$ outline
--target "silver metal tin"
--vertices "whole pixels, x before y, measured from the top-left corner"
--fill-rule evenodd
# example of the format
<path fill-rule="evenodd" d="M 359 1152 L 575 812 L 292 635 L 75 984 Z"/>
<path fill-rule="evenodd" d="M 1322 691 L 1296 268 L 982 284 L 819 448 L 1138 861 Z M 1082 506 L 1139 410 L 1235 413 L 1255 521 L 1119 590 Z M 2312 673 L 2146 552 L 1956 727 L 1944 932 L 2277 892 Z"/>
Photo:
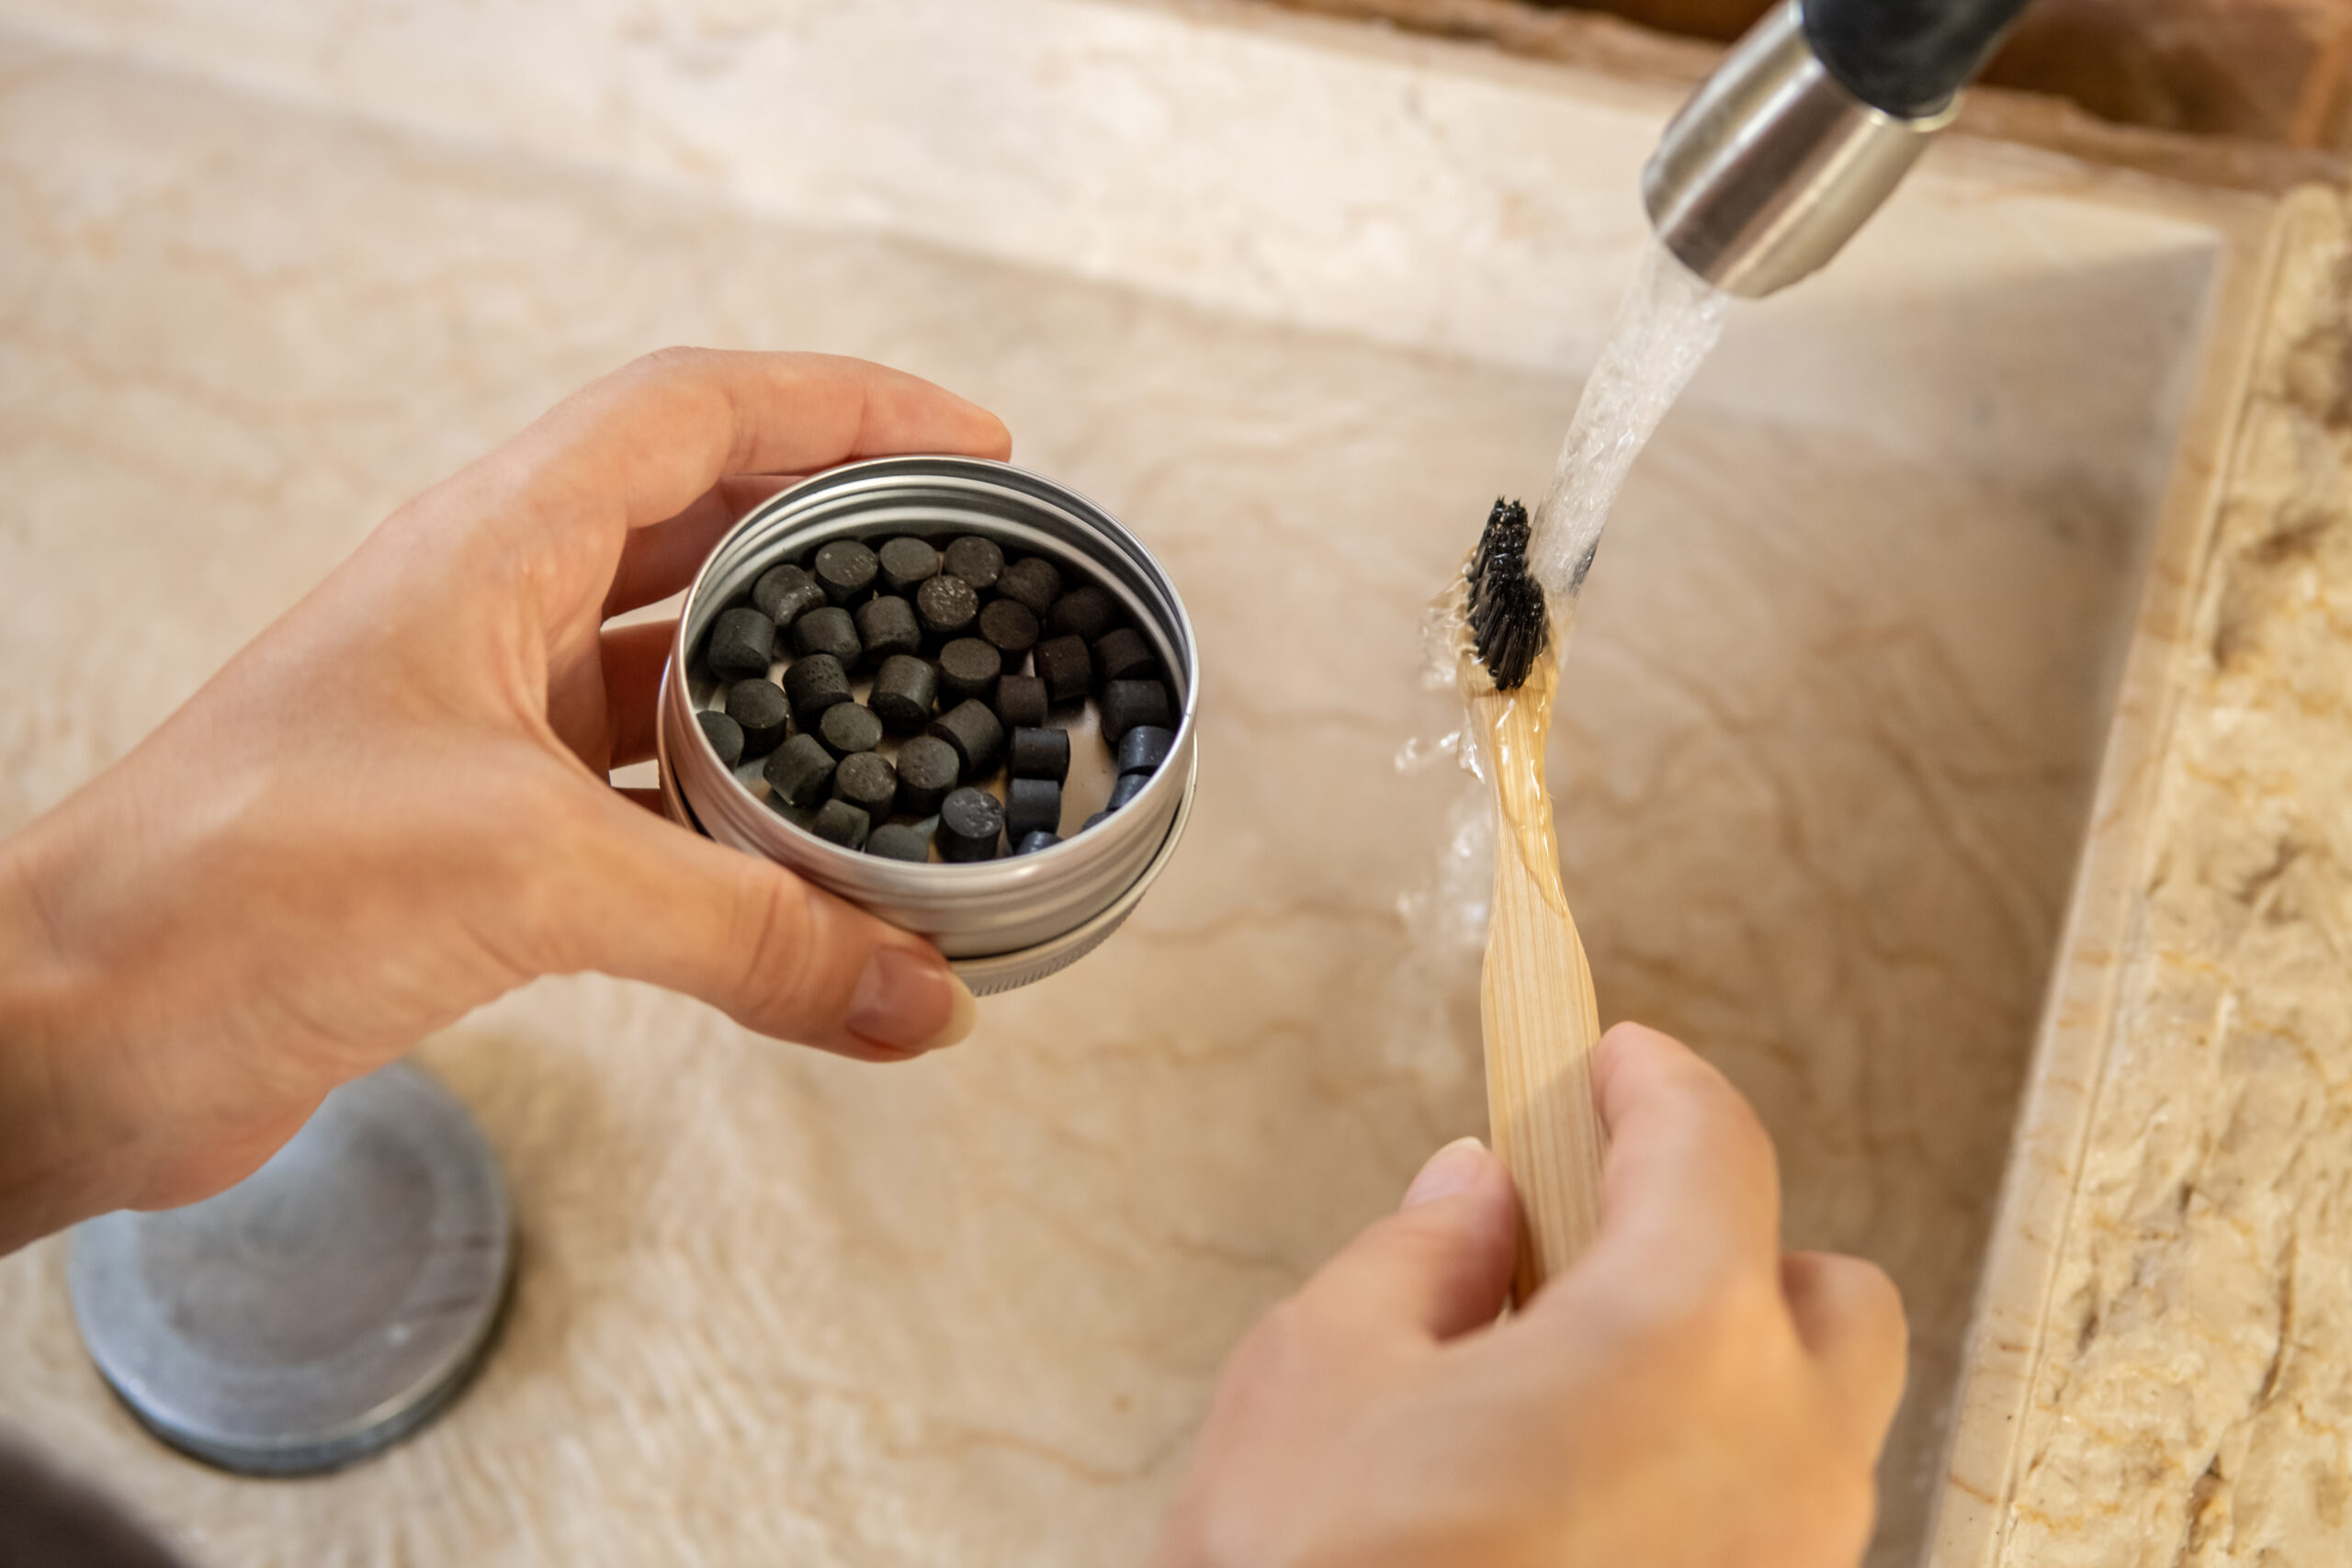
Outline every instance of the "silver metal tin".
<path fill-rule="evenodd" d="M 512 1273 L 510 1210 L 495 1157 L 463 1106 L 422 1070 L 399 1063 L 331 1092 L 303 1128 L 254 1175 L 210 1200 L 173 1211 L 110 1213 L 74 1229 L 67 1273 L 77 1323 L 96 1367 L 139 1420 L 171 1446 L 232 1472 L 284 1476 L 337 1469 L 393 1443 L 432 1419 L 457 1395 L 489 1348 Z"/>
<path fill-rule="evenodd" d="M 1007 464 L 956 457 L 909 457 L 853 463 L 807 479 L 755 508 L 719 543 L 689 591 L 663 682 L 657 737 L 663 797 L 673 818 L 716 840 L 786 865 L 810 881 L 935 942 L 978 995 L 1010 989 L 1057 972 L 1091 951 L 1121 925 L 1170 860 L 1188 819 L 1196 786 L 1196 650 L 1192 626 L 1170 580 L 1143 544 L 1099 506 L 1052 480 Z M 1040 853 L 968 864 L 903 863 L 846 850 L 791 825 L 763 800 L 756 763 L 730 772 L 711 750 L 694 715 L 710 705 L 718 683 L 695 657 L 711 622 L 771 567 L 839 537 L 877 540 L 903 534 L 939 536 L 983 534 L 1014 553 L 1045 555 L 1110 592 L 1159 656 L 1182 710 L 1173 751 L 1142 794 L 1102 824 Z"/>

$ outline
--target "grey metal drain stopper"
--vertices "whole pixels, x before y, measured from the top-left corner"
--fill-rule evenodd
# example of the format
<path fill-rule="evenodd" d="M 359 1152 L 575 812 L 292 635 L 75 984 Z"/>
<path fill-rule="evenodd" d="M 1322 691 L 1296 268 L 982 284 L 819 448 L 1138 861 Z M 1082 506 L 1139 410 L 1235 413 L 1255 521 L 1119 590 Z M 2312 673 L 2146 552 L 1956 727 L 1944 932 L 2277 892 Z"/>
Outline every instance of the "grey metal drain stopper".
<path fill-rule="evenodd" d="M 190 1207 L 151 1213 L 121 1212 L 87 1222 L 74 1230 L 68 1278 L 82 1337 L 98 1369 L 137 1417 L 170 1445 L 227 1470 L 287 1476 L 334 1469 L 384 1448 L 427 1422 L 456 1395 L 488 1348 L 507 1288 L 514 1254 L 509 1208 L 495 1157 L 463 1106 L 422 1070 L 398 1063 L 332 1092 L 306 1125 L 258 1171 L 229 1190 Z"/>

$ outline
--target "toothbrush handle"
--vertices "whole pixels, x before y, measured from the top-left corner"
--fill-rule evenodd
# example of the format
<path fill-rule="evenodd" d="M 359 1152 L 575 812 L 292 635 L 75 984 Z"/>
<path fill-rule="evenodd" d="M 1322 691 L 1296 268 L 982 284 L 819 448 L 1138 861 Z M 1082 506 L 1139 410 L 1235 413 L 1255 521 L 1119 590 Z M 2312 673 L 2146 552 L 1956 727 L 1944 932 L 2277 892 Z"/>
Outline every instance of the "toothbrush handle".
<path fill-rule="evenodd" d="M 1581 1254 L 1599 1232 L 1605 1136 L 1591 1089 L 1591 1060 L 1600 1028 L 1588 962 L 1559 885 L 1556 856 L 1532 863 L 1527 836 L 1514 831 L 1508 803 L 1497 849 L 1495 896 L 1482 980 L 1482 1012 L 1492 1144 L 1519 1187 L 1523 1229 L 1513 1296 L 1521 1303 Z M 1532 704 L 1489 708 L 1491 757 L 1517 739 L 1519 755 L 1541 758 L 1540 731 L 1512 737 L 1510 726 L 1532 723 Z"/>

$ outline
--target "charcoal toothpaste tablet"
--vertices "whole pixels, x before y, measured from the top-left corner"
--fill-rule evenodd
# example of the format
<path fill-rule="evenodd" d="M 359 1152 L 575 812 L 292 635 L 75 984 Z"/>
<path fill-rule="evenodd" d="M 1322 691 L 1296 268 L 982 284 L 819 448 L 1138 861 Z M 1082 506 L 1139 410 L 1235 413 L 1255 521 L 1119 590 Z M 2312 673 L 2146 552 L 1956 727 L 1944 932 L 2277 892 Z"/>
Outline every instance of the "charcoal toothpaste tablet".
<path fill-rule="evenodd" d="M 927 863 L 931 857 L 931 841 L 928 836 L 912 827 L 898 823 L 873 829 L 865 846 L 866 853 L 910 863 Z"/>
<path fill-rule="evenodd" d="M 1082 825 L 1081 831 L 1091 829 L 1108 820 L 1112 814 L 1110 810 L 1099 811 L 1088 817 Z"/>
<path fill-rule="evenodd" d="M 1039 778 L 1014 778 L 1008 784 L 1004 810 L 1006 831 L 1015 842 L 1033 832 L 1052 832 L 1057 829 L 1061 814 L 1061 785 L 1053 780 Z"/>
<path fill-rule="evenodd" d="M 825 654 L 837 659 L 845 669 L 856 666 L 864 649 L 850 612 L 833 605 L 806 612 L 795 622 L 790 634 L 797 656 Z"/>
<path fill-rule="evenodd" d="M 922 736 L 909 740 L 899 750 L 897 760 L 899 809 L 922 818 L 938 810 L 947 795 L 956 787 L 961 776 L 962 761 L 956 749 L 947 742 L 933 736 Z"/>
<path fill-rule="evenodd" d="M 978 592 L 959 578 L 942 575 L 932 578 L 922 584 L 915 594 L 916 612 L 925 634 L 937 641 L 966 636 L 972 630 L 979 615 Z"/>
<path fill-rule="evenodd" d="M 1045 682 L 1049 701 L 1057 705 L 1082 700 L 1091 682 L 1091 662 L 1086 641 L 1073 634 L 1042 641 L 1034 651 L 1036 674 Z"/>
<path fill-rule="evenodd" d="M 984 703 L 975 699 L 964 701 L 928 727 L 926 734 L 953 747 L 961 764 L 964 779 L 979 779 L 993 771 L 1001 758 L 1006 730 L 991 709 Z"/>
<path fill-rule="evenodd" d="M 1037 852 L 1054 847 L 1062 841 L 1057 835 L 1049 831 L 1038 830 L 1025 835 L 1020 841 L 1014 852 L 1015 855 L 1024 855 Z"/>
<path fill-rule="evenodd" d="M 1098 639 L 1091 646 L 1096 680 L 1105 682 L 1155 678 L 1158 673 L 1158 659 L 1143 637 L 1131 627 L 1117 627 Z"/>
<path fill-rule="evenodd" d="M 981 637 L 1004 654 L 1008 663 L 1016 663 L 1036 644 L 1041 631 L 1037 616 L 1025 606 L 1012 599 L 997 598 L 988 603 L 979 613 L 977 627 Z"/>
<path fill-rule="evenodd" d="M 1005 811 L 996 798 L 978 788 L 964 787 L 952 792 L 940 807 L 938 841 L 944 859 L 963 863 L 995 858 L 1005 822 Z"/>
<path fill-rule="evenodd" d="M 836 767 L 833 784 L 833 795 L 865 811 L 876 821 L 888 817 L 895 806 L 898 793 L 897 771 L 890 762 L 877 753 L 868 750 L 854 752 L 843 758 Z"/>
<path fill-rule="evenodd" d="M 753 589 L 753 603 L 781 629 L 788 626 L 800 614 L 827 603 L 823 589 L 808 572 L 798 565 L 786 564 L 771 569 L 759 579 Z"/>
<path fill-rule="evenodd" d="M 783 691 L 790 700 L 791 709 L 804 728 L 813 728 L 825 708 L 852 700 L 847 672 L 840 660 L 830 654 L 817 653 L 797 659 L 785 671 Z"/>
<path fill-rule="evenodd" d="M 867 704 L 889 728 L 903 732 L 918 729 L 930 719 L 937 693 L 937 673 L 928 661 L 910 654 L 898 654 L 884 660 L 875 678 Z"/>
<path fill-rule="evenodd" d="M 921 582 L 938 574 L 942 565 L 939 552 L 924 540 L 910 536 L 902 536 L 889 540 L 879 547 L 877 558 L 883 587 L 891 594 L 906 594 Z"/>
<path fill-rule="evenodd" d="M 785 739 L 791 710 L 785 693 L 770 681 L 762 679 L 736 682 L 728 688 L 725 715 L 740 727 L 743 739 L 742 758 L 758 758 L 774 750 Z"/>
<path fill-rule="evenodd" d="M 880 743 L 884 730 L 883 720 L 868 708 L 854 702 L 833 705 L 821 714 L 818 728 L 820 738 L 826 748 L 837 757 L 873 750 Z"/>
<path fill-rule="evenodd" d="M 1154 772 L 1162 765 L 1173 748 L 1175 737 L 1171 729 L 1151 725 L 1142 725 L 1129 729 L 1119 740 L 1116 754 L 1118 772 L 1122 774 Z"/>
<path fill-rule="evenodd" d="M 824 800 L 831 787 L 835 766 L 834 759 L 812 735 L 800 734 L 793 736 L 769 758 L 763 773 L 781 802 L 795 807 L 811 807 Z"/>
<path fill-rule="evenodd" d="M 922 647 L 922 633 L 913 606 L 907 599 L 892 595 L 879 595 L 858 606 L 851 617 L 865 660 L 876 665 L 892 656 L 918 654 Z"/>
<path fill-rule="evenodd" d="M 1006 567 L 997 584 L 998 590 L 1003 595 L 1022 604 L 1040 617 L 1045 616 L 1062 593 L 1062 576 L 1052 562 L 1042 558 L 1029 557 Z"/>
<path fill-rule="evenodd" d="M 940 685 L 951 702 L 975 698 L 985 701 L 992 694 L 1002 665 L 1002 657 L 996 648 L 978 637 L 959 637 L 949 642 L 941 649 L 937 662 Z"/>
<path fill-rule="evenodd" d="M 1001 547 L 994 541 L 979 536 L 965 536 L 951 543 L 943 553 L 942 570 L 965 581 L 977 590 L 984 592 L 996 587 L 1004 569 L 1004 558 Z"/>
<path fill-rule="evenodd" d="M 712 672 L 728 680 L 764 676 L 775 658 L 775 627 L 772 620 L 758 609 L 746 607 L 725 610 L 715 622 L 707 645 L 706 660 Z"/>
<path fill-rule="evenodd" d="M 1067 779 L 1070 761 L 1070 743 L 1068 732 L 1064 729 L 1023 727 L 1012 730 L 1008 746 L 1009 772 L 1015 778 L 1046 779 L 1059 784 Z"/>
<path fill-rule="evenodd" d="M 873 549 L 854 539 L 836 539 L 822 546 L 816 554 L 813 575 L 831 602 L 837 606 L 845 606 L 859 598 L 873 587 L 879 574 L 879 563 Z"/>
<path fill-rule="evenodd" d="M 818 836 L 853 851 L 863 849 L 866 841 L 870 826 L 870 818 L 866 812 L 840 799 L 827 801 L 817 813 L 808 829 Z"/>
<path fill-rule="evenodd" d="M 995 709 L 1007 728 L 1042 726 L 1047 721 L 1048 703 L 1046 682 L 1039 677 L 1008 674 L 999 680 L 995 698 Z"/>
<path fill-rule="evenodd" d="M 1048 615 L 1049 625 L 1057 634 L 1078 635 L 1091 643 L 1106 635 L 1116 625 L 1118 611 L 1111 596 L 1102 588 L 1090 584 L 1070 591 L 1054 603 Z"/>
<path fill-rule="evenodd" d="M 1104 687 L 1101 703 L 1101 727 L 1104 735 L 1114 741 L 1121 739 L 1132 729 L 1141 725 L 1173 730 L 1175 718 L 1165 686 L 1158 681 L 1125 681 L 1110 682 Z"/>
<path fill-rule="evenodd" d="M 1114 811 L 1132 802 L 1150 784 L 1153 774 L 1129 773 L 1120 777 L 1111 795 L 1107 809 Z"/>
<path fill-rule="evenodd" d="M 731 768 L 742 760 L 746 740 L 745 733 L 740 723 L 723 712 L 706 710 L 697 713 L 696 717 L 705 736 L 723 765 Z"/>

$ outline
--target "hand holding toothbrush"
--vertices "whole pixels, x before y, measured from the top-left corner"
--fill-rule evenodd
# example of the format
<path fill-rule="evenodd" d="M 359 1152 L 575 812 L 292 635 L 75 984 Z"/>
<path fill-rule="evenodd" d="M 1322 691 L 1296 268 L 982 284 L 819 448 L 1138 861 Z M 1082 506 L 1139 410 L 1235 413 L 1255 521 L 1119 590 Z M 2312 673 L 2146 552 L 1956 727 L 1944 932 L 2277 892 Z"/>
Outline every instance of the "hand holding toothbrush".
<path fill-rule="evenodd" d="M 1744 1100 L 1716 1071 L 1665 1035 L 1623 1024 L 1602 1040 L 1594 1077 L 1610 1137 L 1602 1226 L 1595 1246 L 1512 1319 L 1493 1328 L 1511 1281 L 1517 1219 L 1509 1174 L 1472 1141 L 1442 1149 L 1412 1184 L 1400 1213 L 1374 1224 L 1256 1328 L 1231 1359 L 1152 1568 L 1532 1568 L 1596 1563 L 1658 1568 L 1849 1568 L 1860 1559 L 1874 1517 L 1872 1471 L 1903 1386 L 1905 1326 L 1895 1291 L 1875 1266 L 1850 1258 L 1780 1252 L 1778 1174 L 1770 1139 Z"/>

